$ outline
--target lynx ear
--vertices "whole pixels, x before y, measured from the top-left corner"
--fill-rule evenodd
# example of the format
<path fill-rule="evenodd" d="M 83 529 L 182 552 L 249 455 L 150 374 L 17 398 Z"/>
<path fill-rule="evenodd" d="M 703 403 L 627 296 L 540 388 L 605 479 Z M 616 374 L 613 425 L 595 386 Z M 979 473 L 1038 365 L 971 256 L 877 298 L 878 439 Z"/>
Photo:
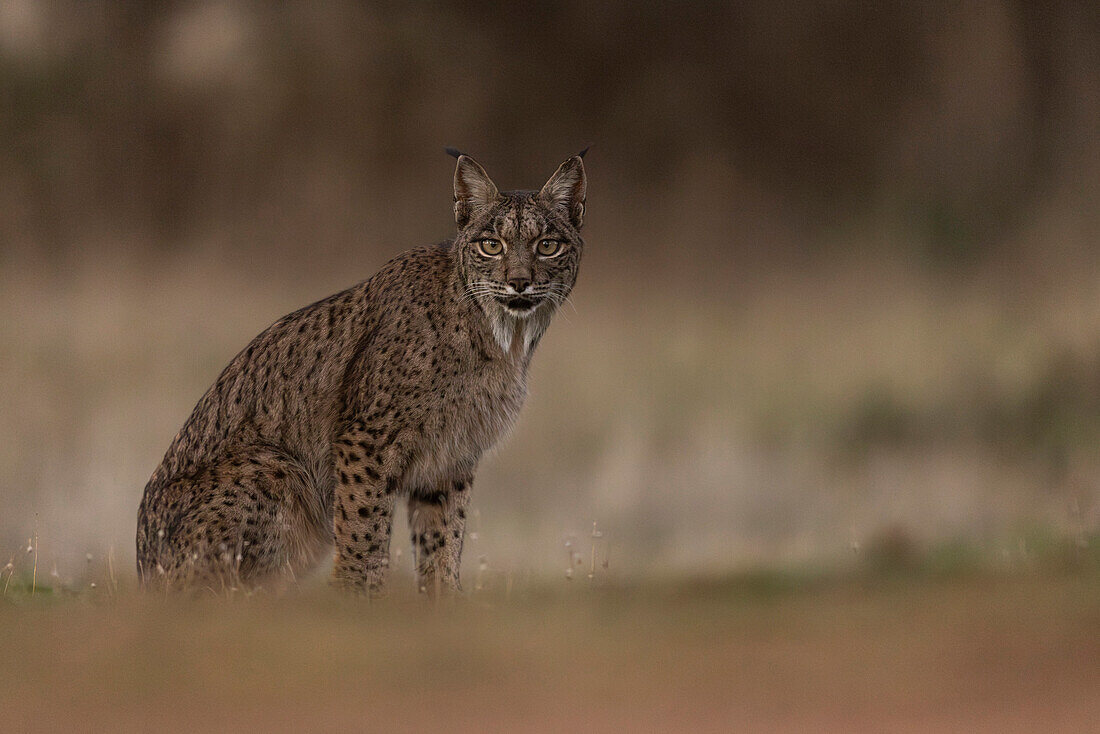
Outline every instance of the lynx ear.
<path fill-rule="evenodd" d="M 539 197 L 548 205 L 559 210 L 578 230 L 582 227 L 585 208 L 586 186 L 586 176 L 582 161 L 583 153 L 570 158 L 563 163 L 540 190 Z"/>
<path fill-rule="evenodd" d="M 460 228 L 468 223 L 475 209 L 489 205 L 499 197 L 498 189 L 481 165 L 467 155 L 459 154 L 454 177 L 454 210 L 456 222 Z"/>

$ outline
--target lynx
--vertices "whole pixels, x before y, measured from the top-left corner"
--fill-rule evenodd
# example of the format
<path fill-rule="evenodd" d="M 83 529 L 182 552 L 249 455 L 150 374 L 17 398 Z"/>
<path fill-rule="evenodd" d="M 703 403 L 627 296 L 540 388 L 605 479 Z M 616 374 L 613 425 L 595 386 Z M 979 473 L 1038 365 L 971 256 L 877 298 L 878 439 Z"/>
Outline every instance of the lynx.
<path fill-rule="evenodd" d="M 138 513 L 137 562 L 143 585 L 164 588 L 221 588 L 225 584 L 255 587 L 308 570 L 335 547 L 332 583 L 351 592 L 372 593 L 383 589 L 387 575 L 393 509 L 399 498 L 407 503 L 418 587 L 429 592 L 460 590 L 459 571 L 471 485 L 481 456 L 513 425 L 524 402 L 529 362 L 551 319 L 574 287 L 583 248 L 586 178 L 581 153 L 566 160 L 539 191 L 500 192 L 480 163 L 448 148 L 456 158 L 453 208 L 458 230 L 454 240 L 402 253 L 365 282 L 283 317 L 258 336 L 230 362 L 196 406 L 146 486 Z"/>

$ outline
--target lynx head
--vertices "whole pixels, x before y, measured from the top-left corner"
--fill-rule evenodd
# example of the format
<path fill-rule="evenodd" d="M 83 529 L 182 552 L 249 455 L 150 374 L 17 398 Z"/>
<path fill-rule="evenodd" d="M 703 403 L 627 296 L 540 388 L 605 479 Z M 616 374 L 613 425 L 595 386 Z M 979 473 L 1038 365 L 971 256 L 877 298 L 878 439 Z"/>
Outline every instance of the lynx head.
<path fill-rule="evenodd" d="M 465 297 L 478 303 L 489 319 L 498 340 L 507 352 L 512 338 L 517 322 L 524 322 L 527 348 L 539 338 L 553 312 L 569 295 L 575 282 L 583 246 L 579 232 L 582 226 L 585 206 L 586 177 L 582 162 L 583 152 L 566 160 L 539 191 L 500 192 L 482 167 L 470 157 L 454 151 L 458 160 L 454 178 L 454 210 L 459 232 L 454 243 Z"/>

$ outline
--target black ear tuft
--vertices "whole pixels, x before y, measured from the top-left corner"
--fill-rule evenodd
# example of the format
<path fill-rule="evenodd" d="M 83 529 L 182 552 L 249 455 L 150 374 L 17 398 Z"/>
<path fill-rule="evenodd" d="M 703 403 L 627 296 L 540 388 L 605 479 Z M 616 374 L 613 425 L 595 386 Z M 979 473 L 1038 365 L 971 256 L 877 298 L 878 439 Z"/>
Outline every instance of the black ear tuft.
<path fill-rule="evenodd" d="M 448 146 L 444 148 L 445 153 L 457 159 L 464 154 L 456 148 Z"/>
<path fill-rule="evenodd" d="M 592 146 L 592 144 L 590 144 L 587 146 L 581 151 L 577 154 L 577 156 L 583 159 Z"/>

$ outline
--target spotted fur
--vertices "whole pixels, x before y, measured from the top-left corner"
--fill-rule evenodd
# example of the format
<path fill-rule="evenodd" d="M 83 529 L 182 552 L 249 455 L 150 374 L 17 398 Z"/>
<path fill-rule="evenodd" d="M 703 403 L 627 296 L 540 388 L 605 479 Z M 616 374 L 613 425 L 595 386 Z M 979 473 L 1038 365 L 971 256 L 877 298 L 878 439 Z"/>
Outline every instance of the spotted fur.
<path fill-rule="evenodd" d="M 340 587 L 361 592 L 381 590 L 387 575 L 392 512 L 399 497 L 407 503 L 420 589 L 459 589 L 459 569 L 469 494 L 480 456 L 512 426 L 524 401 L 529 360 L 555 311 L 573 289 L 581 255 L 586 177 L 580 155 L 567 159 L 540 191 L 499 192 L 482 167 L 468 156 L 459 154 L 454 183 L 457 235 L 453 241 L 404 252 L 363 283 L 285 316 L 259 335 L 227 366 L 194 409 L 145 488 L 138 515 L 137 554 L 139 573 L 145 585 L 180 587 L 254 586 L 298 574 L 312 567 L 335 545 L 333 580 Z"/>

